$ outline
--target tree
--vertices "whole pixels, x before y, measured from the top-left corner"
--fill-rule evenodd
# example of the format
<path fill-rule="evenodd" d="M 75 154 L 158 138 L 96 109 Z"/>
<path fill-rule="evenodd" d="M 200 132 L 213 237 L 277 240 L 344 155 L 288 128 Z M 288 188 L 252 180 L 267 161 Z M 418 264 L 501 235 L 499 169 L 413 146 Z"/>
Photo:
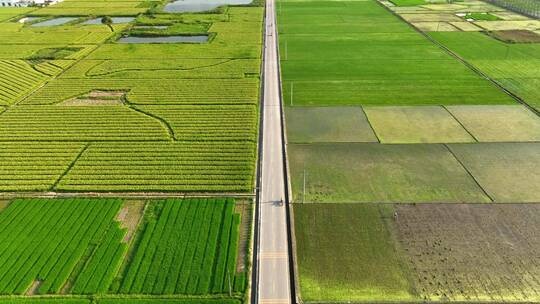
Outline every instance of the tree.
<path fill-rule="evenodd" d="M 101 23 L 108 26 L 111 30 L 112 31 L 114 32 L 114 28 L 112 26 L 113 22 L 112 18 L 108 16 L 104 16 L 103 18 L 102 16 Z"/>

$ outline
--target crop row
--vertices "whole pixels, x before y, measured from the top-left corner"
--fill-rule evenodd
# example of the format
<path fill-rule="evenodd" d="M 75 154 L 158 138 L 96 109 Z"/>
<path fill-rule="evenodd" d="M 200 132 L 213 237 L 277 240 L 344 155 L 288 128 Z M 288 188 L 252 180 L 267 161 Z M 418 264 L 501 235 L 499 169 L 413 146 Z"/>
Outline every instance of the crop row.
<path fill-rule="evenodd" d="M 47 191 L 58 181 L 57 190 L 72 191 L 196 191 L 245 192 L 251 190 L 255 155 L 255 142 L 204 142 L 104 143 L 93 143 L 83 152 L 85 145 L 81 143 L 3 142 L 0 152 L 0 191 Z"/>
<path fill-rule="evenodd" d="M 132 103 L 143 104 L 256 104 L 258 93 L 258 79 L 193 79 L 185 80 L 165 79 L 154 80 L 144 79 L 91 79 L 57 79 L 50 82 L 44 87 L 24 101 L 25 104 L 52 104 L 61 102 L 68 99 L 82 95 L 93 90 L 131 90 L 127 96 Z"/>
<path fill-rule="evenodd" d="M 127 250 L 127 245 L 122 242 L 125 235 L 125 230 L 119 228 L 117 224 L 113 224 L 110 228 L 105 238 L 100 244 L 83 270 L 77 278 L 71 292 L 75 294 L 92 294 L 105 293 L 109 288 L 122 262 Z"/>
<path fill-rule="evenodd" d="M 9 141 L 23 140 L 27 141 L 42 140 L 101 141 L 108 140 L 121 141 L 154 140 L 170 140 L 167 132 L 160 123 L 155 119 L 124 106 L 67 106 L 63 107 L 55 106 L 41 106 L 37 107 L 23 106 L 17 106 L 6 111 L 0 118 L 0 140 Z"/>
<path fill-rule="evenodd" d="M 0 215 L 0 222 L 3 228 L 0 234 L 1 245 L 0 250 L 0 294 L 24 294 L 36 280 L 40 283 L 38 293 L 58 293 L 92 240 L 100 238 L 104 234 L 121 205 L 121 201 L 112 199 L 100 204 L 91 199 L 60 199 L 56 200 L 40 199 L 25 200 L 21 199 L 11 203 L 7 210 Z"/>
<path fill-rule="evenodd" d="M 141 143 L 137 145 L 123 144 L 93 144 L 79 159 L 70 171 L 58 184 L 57 189 L 68 191 L 80 191 L 94 189 L 98 190 L 135 191 L 146 189 L 159 192 L 162 186 L 164 191 L 229 191 L 250 191 L 252 184 L 254 153 L 255 143 L 200 143 L 196 142 L 182 143 L 157 143 Z M 234 170 L 232 174 L 224 174 L 221 167 L 225 170 L 230 169 Z M 96 176 L 97 172 L 101 172 L 101 177 Z"/>
<path fill-rule="evenodd" d="M 85 145 L 77 143 L 20 143 L 2 143 L 2 149 L 0 149 L 0 191 L 44 191 L 49 189 L 83 149 Z M 13 178 L 8 180 L 9 177 Z"/>
<path fill-rule="evenodd" d="M 65 78 L 118 78 L 141 79 L 179 79 L 181 78 L 194 79 L 200 78 L 205 79 L 245 78 L 245 74 L 251 74 L 258 75 L 260 65 L 259 60 L 255 59 L 161 59 L 127 60 L 83 60 L 60 77 Z"/>
<path fill-rule="evenodd" d="M 13 103 L 39 85 L 48 78 L 44 75 L 31 68 L 29 64 L 21 60 L 0 60 L 0 104 L 4 104 L 8 105 Z"/>
<path fill-rule="evenodd" d="M 180 202 L 173 200 L 162 201 L 157 218 L 149 218 L 133 260 L 122 279 L 118 292 L 129 294 L 203 294 L 214 293 L 221 294 L 227 292 L 229 279 L 234 283 L 236 268 L 238 233 L 238 215 L 233 215 L 234 200 L 193 199 Z"/>

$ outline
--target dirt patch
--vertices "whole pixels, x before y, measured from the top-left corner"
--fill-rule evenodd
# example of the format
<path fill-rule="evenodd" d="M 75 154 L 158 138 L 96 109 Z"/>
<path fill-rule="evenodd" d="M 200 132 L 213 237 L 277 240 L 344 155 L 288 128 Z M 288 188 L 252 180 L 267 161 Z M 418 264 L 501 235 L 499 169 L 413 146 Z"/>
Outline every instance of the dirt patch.
<path fill-rule="evenodd" d="M 124 243 L 129 243 L 135 233 L 136 233 L 138 225 L 144 213 L 145 201 L 139 200 L 127 200 L 124 205 L 119 212 L 116 218 L 117 221 L 121 222 L 121 228 L 127 229 L 127 232 L 123 240 Z"/>
<path fill-rule="evenodd" d="M 125 91 L 105 91 L 95 90 L 88 93 L 72 98 L 60 103 L 60 105 L 71 106 L 76 106 L 99 105 L 118 105 L 124 104 L 125 97 L 126 93 Z"/>
<path fill-rule="evenodd" d="M 42 280 L 34 280 L 34 281 L 30 287 L 26 292 L 25 295 L 28 296 L 32 296 L 38 294 L 39 289 L 43 282 Z"/>
<path fill-rule="evenodd" d="M 252 205 L 247 201 L 236 203 L 234 212 L 241 214 L 240 233 L 239 237 L 237 261 L 236 266 L 237 264 L 236 272 L 241 273 L 246 271 L 246 263 L 250 238 L 250 228 L 252 220 Z"/>
<path fill-rule="evenodd" d="M 508 30 L 504 31 L 495 31 L 489 32 L 489 35 L 499 40 L 510 43 L 540 43 L 540 35 L 534 32 L 526 30 Z"/>
<path fill-rule="evenodd" d="M 9 206 L 10 202 L 9 200 L 0 200 L 0 212 Z"/>
<path fill-rule="evenodd" d="M 540 297 L 540 234 L 538 230 L 540 223 L 540 204 L 420 204 L 415 205 L 396 205 L 396 223 L 399 239 L 413 274 L 412 277 L 418 293 L 424 300 L 431 301 L 437 300 L 474 301 L 538 301 Z"/>

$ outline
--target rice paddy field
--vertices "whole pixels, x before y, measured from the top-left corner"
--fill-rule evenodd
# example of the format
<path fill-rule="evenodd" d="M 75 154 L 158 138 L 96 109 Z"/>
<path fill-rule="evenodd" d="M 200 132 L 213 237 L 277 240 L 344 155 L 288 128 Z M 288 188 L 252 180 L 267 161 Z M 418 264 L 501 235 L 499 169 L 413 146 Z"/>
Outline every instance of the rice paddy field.
<path fill-rule="evenodd" d="M 536 227 L 539 223 L 538 213 L 540 205 L 536 204 L 368 204 L 293 204 L 297 243 L 297 254 L 301 297 L 307 302 L 364 302 L 371 303 L 381 301 L 410 302 L 476 302 L 489 303 L 518 302 L 529 303 L 539 301 L 537 276 L 540 270 L 538 263 L 539 238 Z"/>
<path fill-rule="evenodd" d="M 145 304 L 238 304 L 246 301 L 248 283 L 252 201 L 248 199 L 219 198 L 219 194 L 248 197 L 252 193 L 257 146 L 263 8 L 257 3 L 240 7 L 223 6 L 211 12 L 172 14 L 162 12 L 165 1 L 101 1 L 67 0 L 51 6 L 24 8 L 0 8 L 0 187 L 0 303 Z M 167 41 L 180 34 L 183 38 L 198 35 L 208 38 L 200 43 L 120 43 L 119 39 L 126 36 Z M 111 16 L 112 25 L 101 24 L 102 16 Z M 69 198 L 36 198 L 54 196 L 61 191 Z M 171 198 L 151 200 L 150 196 Z"/>
<path fill-rule="evenodd" d="M 284 0 L 277 4 L 287 139 L 287 148 L 294 218 L 299 296 L 306 303 L 432 302 L 437 303 L 462 302 L 468 303 L 539 302 L 537 242 L 540 238 L 536 213 L 540 202 L 539 157 L 540 123 L 536 74 L 538 21 L 481 1 L 469 0 L 452 3 L 432 1 L 306 1 Z"/>
<path fill-rule="evenodd" d="M 3 269 L 0 288 L 0 303 L 42 303 L 39 297 L 48 295 L 53 303 L 63 303 L 62 296 L 71 295 L 73 303 L 89 303 L 90 296 L 98 295 L 98 303 L 117 303 L 133 301 L 154 303 L 151 295 L 165 296 L 155 303 L 240 303 L 247 284 L 245 271 L 238 271 L 245 262 L 245 236 L 240 236 L 241 225 L 249 225 L 250 221 L 242 221 L 241 204 L 231 199 L 192 199 L 136 200 L 85 198 L 67 199 L 14 199 L 0 213 L 0 220 L 4 228 L 0 234 L 3 243 L 0 256 L 0 264 Z M 14 295 L 31 296 L 13 298 Z"/>
<path fill-rule="evenodd" d="M 0 153 L 0 192 L 101 192 L 252 193 L 257 145 L 259 86 L 262 34 L 262 7 L 256 5 L 240 7 L 225 7 L 209 13 L 162 14 L 160 7 L 165 3 L 150 1 L 90 1 L 68 0 L 55 5 L 30 9 L 1 9 L 0 41 L 0 142 L 4 148 Z M 171 35 L 203 35 L 209 37 L 206 43 L 145 43 L 139 44 L 117 43 L 118 37 L 127 35 L 168 39 Z M 110 27 L 90 20 L 102 15 L 119 16 Z M 66 23 L 48 26 L 36 26 L 46 22 L 57 24 L 62 17 Z M 148 28 L 157 25 L 165 28 Z"/>

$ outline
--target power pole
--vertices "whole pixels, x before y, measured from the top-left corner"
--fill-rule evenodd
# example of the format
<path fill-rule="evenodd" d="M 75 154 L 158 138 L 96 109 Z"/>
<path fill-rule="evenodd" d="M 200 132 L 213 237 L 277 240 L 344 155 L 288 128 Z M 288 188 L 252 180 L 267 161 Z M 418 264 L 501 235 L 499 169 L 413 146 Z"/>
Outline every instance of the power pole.
<path fill-rule="evenodd" d="M 291 94 L 290 105 L 293 106 L 293 88 L 294 90 L 293 84 L 295 83 L 291 82 Z"/>
<path fill-rule="evenodd" d="M 306 180 L 306 173 L 305 166 L 304 164 L 303 177 L 303 188 L 302 203 L 305 203 L 305 196 Z"/>

